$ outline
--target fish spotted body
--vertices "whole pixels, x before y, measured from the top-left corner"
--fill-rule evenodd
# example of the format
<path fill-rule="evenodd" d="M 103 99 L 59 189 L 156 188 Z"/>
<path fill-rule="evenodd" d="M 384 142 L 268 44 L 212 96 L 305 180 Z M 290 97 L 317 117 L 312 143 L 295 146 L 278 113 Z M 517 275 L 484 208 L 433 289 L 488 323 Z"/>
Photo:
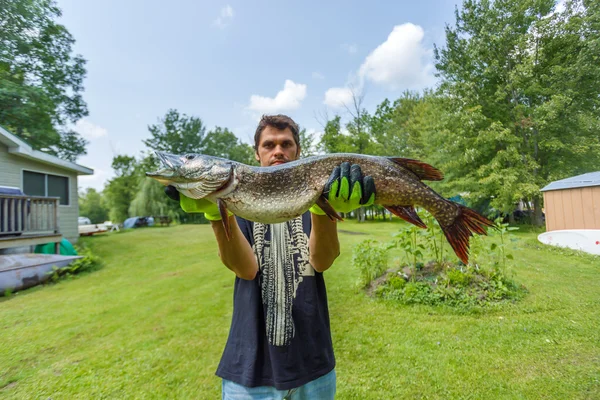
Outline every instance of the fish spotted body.
<path fill-rule="evenodd" d="M 342 153 L 310 157 L 270 167 L 256 167 L 221 158 L 195 154 L 181 156 L 156 152 L 165 168 L 147 175 L 166 185 L 172 185 L 183 194 L 194 199 L 204 198 L 218 204 L 222 215 L 226 215 L 227 210 L 247 220 L 265 223 L 277 223 L 289 220 L 301 215 L 316 203 L 332 218 L 340 218 L 328 204 L 323 192 L 333 170 L 343 162 L 360 165 L 363 174 L 374 179 L 376 190 L 375 203 L 383 206 L 396 215 L 422 228 L 426 227 L 417 214 L 414 207 L 419 206 L 430 212 L 439 223 L 453 249 L 463 262 L 468 263 L 468 242 L 472 233 L 486 234 L 484 226 L 494 226 L 491 221 L 468 208 L 443 198 L 421 180 L 440 180 L 444 178 L 440 171 L 429 165 L 417 160 Z"/>

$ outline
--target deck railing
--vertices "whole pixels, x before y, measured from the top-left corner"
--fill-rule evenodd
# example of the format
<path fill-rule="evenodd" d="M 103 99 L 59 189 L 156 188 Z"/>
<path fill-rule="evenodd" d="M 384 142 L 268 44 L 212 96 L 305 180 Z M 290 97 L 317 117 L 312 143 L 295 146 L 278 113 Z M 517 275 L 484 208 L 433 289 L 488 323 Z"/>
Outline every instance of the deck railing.
<path fill-rule="evenodd" d="M 60 233 L 58 214 L 60 198 L 56 197 L 22 196 L 0 194 L 0 236 L 24 235 L 33 234 Z"/>

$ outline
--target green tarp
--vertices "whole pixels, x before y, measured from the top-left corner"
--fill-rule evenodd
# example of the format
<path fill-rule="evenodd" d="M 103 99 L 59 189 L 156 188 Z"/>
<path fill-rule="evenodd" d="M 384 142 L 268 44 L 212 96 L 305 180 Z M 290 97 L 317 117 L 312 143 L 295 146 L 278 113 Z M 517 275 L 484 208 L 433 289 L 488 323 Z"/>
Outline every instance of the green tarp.
<path fill-rule="evenodd" d="M 60 255 L 74 255 L 72 256 L 78 255 L 77 252 L 73 246 L 68 240 L 63 238 L 60 244 Z M 44 254 L 55 254 L 55 243 L 47 243 L 45 244 L 41 244 L 36 246 L 34 252 Z"/>

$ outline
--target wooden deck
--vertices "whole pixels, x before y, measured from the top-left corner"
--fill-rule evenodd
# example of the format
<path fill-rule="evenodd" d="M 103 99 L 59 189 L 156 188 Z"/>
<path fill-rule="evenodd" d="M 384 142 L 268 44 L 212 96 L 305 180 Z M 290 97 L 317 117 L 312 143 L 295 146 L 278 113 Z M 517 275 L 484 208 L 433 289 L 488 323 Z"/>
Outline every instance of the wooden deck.
<path fill-rule="evenodd" d="M 36 245 L 40 244 L 51 243 L 55 243 L 55 253 L 59 254 L 60 247 L 60 243 L 63 237 L 61 233 L 55 234 L 56 233 L 46 234 L 40 233 L 38 234 L 23 234 L 19 236 L 0 236 L 0 249 L 15 247 Z"/>
<path fill-rule="evenodd" d="M 59 255 L 60 243 L 63 237 L 60 231 L 58 222 L 59 198 L 53 197 L 25 196 L 0 194 L 0 249 L 15 247 L 28 246 L 49 243 L 55 243 L 55 252 Z"/>

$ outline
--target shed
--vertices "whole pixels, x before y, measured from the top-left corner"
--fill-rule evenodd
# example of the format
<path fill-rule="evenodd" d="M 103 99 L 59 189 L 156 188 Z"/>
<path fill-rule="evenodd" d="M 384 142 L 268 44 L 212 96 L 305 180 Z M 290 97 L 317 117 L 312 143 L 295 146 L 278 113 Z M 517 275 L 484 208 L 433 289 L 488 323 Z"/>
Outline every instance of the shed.
<path fill-rule="evenodd" d="M 78 202 L 78 175 L 93 175 L 93 170 L 83 166 L 34 149 L 20 138 L 0 126 L 0 186 L 10 187 L 20 190 L 26 196 L 17 196 L 3 195 L 4 203 L 1 224 L 5 233 L 13 232 L 20 237 L 26 238 L 29 233 L 41 234 L 44 230 L 56 235 L 61 235 L 74 243 L 79 237 L 78 228 L 79 207 Z M 21 221 L 13 223 L 16 218 L 6 218 L 25 208 L 32 214 L 38 211 L 38 221 Z M 45 225 L 39 223 L 40 218 Z M 10 207 L 15 207 L 12 213 Z"/>
<path fill-rule="evenodd" d="M 550 231 L 570 229 L 600 229 L 600 171 L 583 174 L 553 182 L 541 189 L 544 197 L 544 205 L 546 220 L 546 230 Z"/>

